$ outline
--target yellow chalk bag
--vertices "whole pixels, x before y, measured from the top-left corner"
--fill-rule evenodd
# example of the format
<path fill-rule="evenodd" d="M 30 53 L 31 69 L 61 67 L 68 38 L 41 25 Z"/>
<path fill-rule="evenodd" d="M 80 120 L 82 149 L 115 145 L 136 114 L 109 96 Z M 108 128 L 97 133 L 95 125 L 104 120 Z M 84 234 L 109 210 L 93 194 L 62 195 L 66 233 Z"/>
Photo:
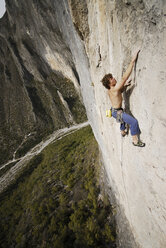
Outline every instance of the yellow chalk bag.
<path fill-rule="evenodd" d="M 110 108 L 109 110 L 106 110 L 106 117 L 112 117 L 112 113 Z"/>

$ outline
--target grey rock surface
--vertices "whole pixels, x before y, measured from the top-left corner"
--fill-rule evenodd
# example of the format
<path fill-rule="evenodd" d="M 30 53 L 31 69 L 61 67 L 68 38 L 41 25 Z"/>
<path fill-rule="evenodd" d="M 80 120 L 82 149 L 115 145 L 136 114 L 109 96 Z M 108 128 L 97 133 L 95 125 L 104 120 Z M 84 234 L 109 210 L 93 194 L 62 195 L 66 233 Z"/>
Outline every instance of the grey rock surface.
<path fill-rule="evenodd" d="M 86 51 L 89 59 L 91 79 L 93 83 L 92 90 L 95 98 L 88 99 L 88 97 L 84 95 L 85 104 L 88 109 L 94 106 L 95 110 L 88 115 L 103 156 L 104 162 L 109 184 L 113 190 L 120 207 L 122 214 L 126 220 L 122 223 L 121 218 L 118 218 L 119 227 L 122 239 L 118 246 L 122 247 L 127 247 L 162 248 L 166 247 L 166 179 L 166 155 L 165 151 L 166 143 L 166 104 L 165 100 L 166 86 L 166 12 L 166 1 L 105 1 L 107 0 L 93 1 L 87 0 L 89 32 L 88 39 L 86 38 L 85 43 Z M 105 117 L 105 110 L 110 108 L 111 104 L 108 97 L 106 89 L 101 85 L 100 81 L 105 74 L 111 72 L 117 80 L 121 79 L 123 73 L 127 68 L 132 56 L 137 49 L 141 50 L 134 70 L 131 76 L 133 85 L 129 91 L 124 94 L 124 102 L 123 104 L 127 111 L 133 114 L 139 122 L 141 130 L 141 138 L 146 144 L 145 148 L 136 148 L 131 143 L 131 136 L 122 138 L 119 131 L 119 126 L 113 118 L 110 119 Z M 131 234 L 131 240 L 128 235 L 125 238 L 125 224 L 127 228 L 127 220 L 128 222 L 128 231 L 130 230 L 134 237 L 134 243 Z"/>
<path fill-rule="evenodd" d="M 117 218 L 119 229 L 118 247 L 127 248 L 166 248 L 166 155 L 165 151 L 166 141 L 166 104 L 165 100 L 166 86 L 166 2 L 162 0 L 158 1 L 154 0 L 92 0 L 80 1 L 74 0 L 18 1 L 6 0 L 7 8 L 7 13 L 0 21 L 0 88 L 0 114 L 4 130 L 1 126 L 1 140 L 8 148 L 10 142 L 15 151 L 23 139 L 25 134 L 39 130 L 46 131 L 61 128 L 76 120 L 77 112 L 72 111 L 72 102 L 67 99 L 73 94 L 77 99 L 81 99 L 80 91 L 82 94 L 88 118 L 92 127 L 100 148 L 107 178 L 107 187 L 112 189 L 109 196 L 114 196 L 118 211 Z M 130 61 L 132 55 L 138 48 L 141 49 L 136 65 L 131 76 L 133 84 L 128 92 L 124 93 L 124 107 L 136 117 L 139 122 L 141 131 L 141 138 L 146 144 L 144 149 L 132 146 L 130 135 L 122 139 L 119 130 L 119 126 L 113 118 L 106 118 L 105 112 L 111 105 L 106 91 L 100 81 L 106 73 L 112 72 L 115 77 L 120 80 Z M 67 83 L 74 86 L 65 91 Z M 70 108 L 65 108 L 67 100 Z M 79 101 L 81 106 L 81 100 L 77 100 L 75 107 Z M 11 140 L 7 144 L 8 135 Z"/>
<path fill-rule="evenodd" d="M 61 1 L 46 1 L 42 3 L 38 1 L 12 1 L 8 0 L 6 3 L 7 12 L 0 21 L 0 164 L 11 158 L 14 154 L 18 157 L 24 154 L 34 145 L 54 130 L 82 122 L 86 120 L 86 112 L 82 102 L 82 98 L 80 92 L 80 85 L 79 78 L 71 52 L 68 45 L 63 37 L 59 21 L 65 14 L 64 8 L 57 14 L 58 10 L 61 9 Z"/>

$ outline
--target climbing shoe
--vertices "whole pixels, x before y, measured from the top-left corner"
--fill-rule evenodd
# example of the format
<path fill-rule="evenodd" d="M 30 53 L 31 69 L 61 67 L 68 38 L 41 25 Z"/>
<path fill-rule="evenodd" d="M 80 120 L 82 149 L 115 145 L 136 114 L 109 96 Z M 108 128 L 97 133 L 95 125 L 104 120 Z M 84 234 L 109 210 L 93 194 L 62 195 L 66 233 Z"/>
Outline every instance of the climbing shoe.
<path fill-rule="evenodd" d="M 124 137 L 127 135 L 128 135 L 128 131 L 127 130 L 123 130 L 123 133 L 121 130 L 121 136 Z"/>
<path fill-rule="evenodd" d="M 134 146 L 143 147 L 145 146 L 145 143 L 141 142 L 143 141 L 139 141 L 136 143 L 132 142 Z"/>

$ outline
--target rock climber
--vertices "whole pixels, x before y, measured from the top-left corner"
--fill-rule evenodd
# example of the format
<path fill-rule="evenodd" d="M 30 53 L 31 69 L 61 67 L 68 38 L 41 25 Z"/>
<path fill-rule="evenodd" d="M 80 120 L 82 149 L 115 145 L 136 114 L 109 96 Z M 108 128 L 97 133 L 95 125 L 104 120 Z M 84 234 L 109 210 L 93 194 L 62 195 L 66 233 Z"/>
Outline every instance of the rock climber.
<path fill-rule="evenodd" d="M 145 142 L 144 144 L 139 138 L 140 131 L 138 121 L 130 115 L 125 112 L 122 107 L 122 102 L 123 98 L 122 97 L 122 93 L 130 84 L 131 80 L 127 82 L 126 82 L 129 77 L 130 76 L 136 60 L 140 51 L 139 49 L 132 59 L 126 71 L 122 77 L 121 81 L 117 83 L 116 79 L 115 79 L 111 73 L 105 75 L 101 81 L 103 85 L 107 90 L 108 88 L 108 94 L 112 105 L 111 109 L 112 115 L 120 124 L 120 128 L 122 136 L 124 137 L 127 133 L 126 126 L 126 122 L 129 126 L 132 137 L 132 142 L 134 146 L 143 147 L 145 146 Z"/>

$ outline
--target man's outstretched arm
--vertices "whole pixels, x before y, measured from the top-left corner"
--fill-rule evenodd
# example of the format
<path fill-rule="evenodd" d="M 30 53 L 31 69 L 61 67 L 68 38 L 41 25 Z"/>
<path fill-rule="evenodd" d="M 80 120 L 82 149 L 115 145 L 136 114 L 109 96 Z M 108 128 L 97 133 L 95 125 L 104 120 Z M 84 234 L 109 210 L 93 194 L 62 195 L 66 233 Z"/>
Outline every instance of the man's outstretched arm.
<path fill-rule="evenodd" d="M 131 81 L 133 80 L 129 80 L 128 82 L 124 84 L 124 85 L 121 89 L 121 93 L 125 91 L 127 88 L 127 87 L 131 85 Z"/>
<path fill-rule="evenodd" d="M 132 59 L 128 67 L 121 80 L 119 84 L 118 82 L 116 86 L 114 87 L 119 90 L 120 89 L 122 89 L 125 83 L 131 74 L 134 64 L 138 56 L 138 54 L 140 51 L 139 49 L 138 51 L 134 57 Z"/>

